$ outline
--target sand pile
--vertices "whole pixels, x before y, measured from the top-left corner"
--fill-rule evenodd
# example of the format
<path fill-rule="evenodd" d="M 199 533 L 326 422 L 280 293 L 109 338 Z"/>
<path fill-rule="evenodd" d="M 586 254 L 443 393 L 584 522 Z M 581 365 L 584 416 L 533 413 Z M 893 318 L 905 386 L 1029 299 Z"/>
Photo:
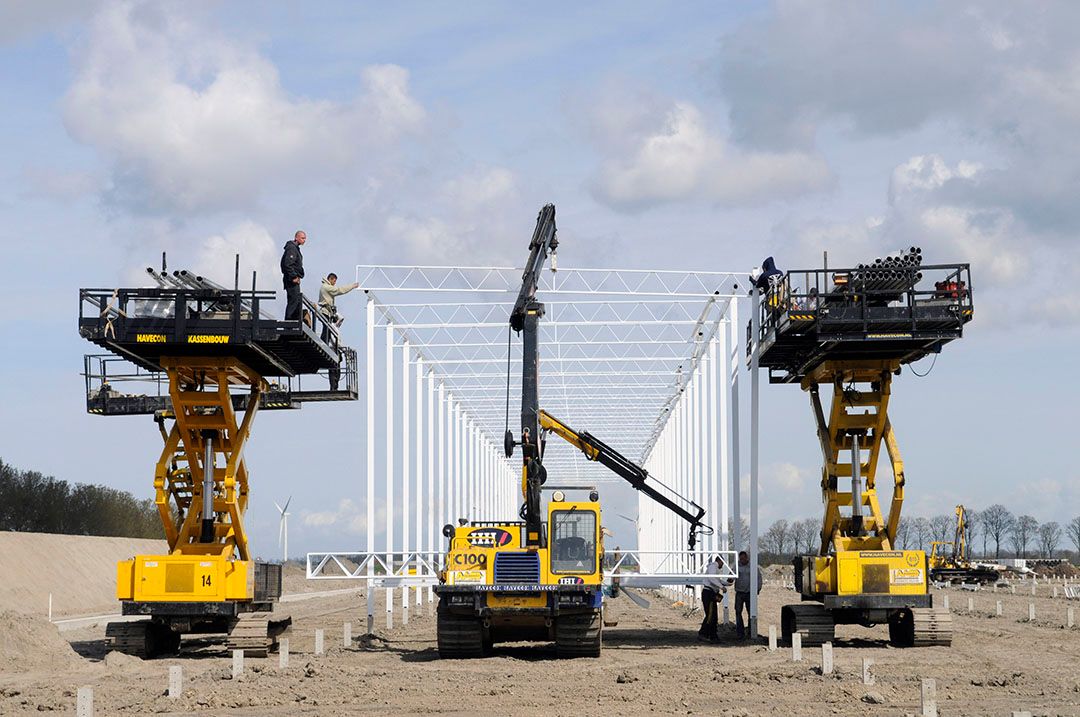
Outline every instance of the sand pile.
<path fill-rule="evenodd" d="M 10 611 L 2 611 L 0 615 L 0 672 L 9 671 L 24 671 L 40 667 L 58 669 L 83 666 L 83 660 L 60 635 L 56 627 L 43 617 Z"/>

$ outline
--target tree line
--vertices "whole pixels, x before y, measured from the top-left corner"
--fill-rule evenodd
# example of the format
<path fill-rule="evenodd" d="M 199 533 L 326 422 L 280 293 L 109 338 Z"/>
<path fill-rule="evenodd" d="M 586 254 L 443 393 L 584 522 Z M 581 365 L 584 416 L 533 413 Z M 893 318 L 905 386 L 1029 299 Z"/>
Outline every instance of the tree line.
<path fill-rule="evenodd" d="M 1080 559 L 1080 515 L 1063 525 L 1055 521 L 1041 523 L 1029 514 L 1015 515 L 1001 504 L 994 504 L 981 511 L 967 510 L 965 537 L 969 558 L 999 559 L 1008 557 L 1025 558 L 1045 558 L 1066 557 L 1068 545 L 1075 548 L 1075 555 Z M 761 552 L 777 556 L 800 554 L 817 554 L 820 543 L 821 518 L 810 518 L 796 521 L 776 520 L 760 537 Z M 946 542 L 955 540 L 956 516 L 943 514 L 930 517 L 902 517 L 898 526 L 896 540 L 897 548 L 930 550 L 932 542 Z"/>
<path fill-rule="evenodd" d="M 164 537 L 158 511 L 152 499 L 138 500 L 130 493 L 101 485 L 75 484 L 33 471 L 18 469 L 0 459 L 0 530 L 159 539 Z"/>

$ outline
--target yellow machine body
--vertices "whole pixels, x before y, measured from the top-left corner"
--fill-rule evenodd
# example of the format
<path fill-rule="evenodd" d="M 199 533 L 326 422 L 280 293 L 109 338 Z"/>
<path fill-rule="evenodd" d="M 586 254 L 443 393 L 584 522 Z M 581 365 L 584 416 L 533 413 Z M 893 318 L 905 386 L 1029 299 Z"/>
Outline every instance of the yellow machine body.
<path fill-rule="evenodd" d="M 952 644 L 951 621 L 947 613 L 933 609 L 926 552 L 919 550 L 897 550 L 896 539 L 905 488 L 904 466 L 887 412 L 893 375 L 900 369 L 898 360 L 826 361 L 802 379 L 802 388 L 810 394 L 823 460 L 821 485 L 824 510 L 819 554 L 795 557 L 795 587 L 806 602 L 781 608 L 781 629 L 786 642 L 797 632 L 805 644 L 820 644 L 834 640 L 836 624 L 889 625 L 890 641 L 897 646 Z M 892 494 L 887 518 L 882 512 L 877 491 L 877 466 L 883 447 L 888 456 L 892 475 Z M 828 413 L 823 409 L 819 385 L 831 385 L 834 393 Z"/>
<path fill-rule="evenodd" d="M 214 602 L 254 600 L 253 567 L 242 518 L 248 502 L 248 474 L 242 454 L 266 384 L 263 378 L 235 358 L 165 358 L 160 361 L 168 376 L 173 411 L 159 420 L 164 444 L 154 476 L 155 499 L 169 548 L 168 555 L 141 555 L 117 564 L 117 598 L 139 602 Z M 204 497 L 203 482 L 206 443 L 204 431 L 214 431 L 217 438 L 210 443 L 213 456 L 213 495 Z M 204 500 L 212 500 L 214 520 L 212 542 L 203 542 L 201 532 Z M 233 406 L 230 386 L 250 386 L 246 410 L 239 416 Z M 173 418 L 172 426 L 167 429 L 164 421 Z"/>
<path fill-rule="evenodd" d="M 446 560 L 446 570 L 442 582 L 451 586 L 486 586 L 488 608 L 545 607 L 549 601 L 545 592 L 524 592 L 516 594 L 519 585 L 496 582 L 496 564 L 501 554 L 516 556 L 531 552 L 537 554 L 539 567 L 538 580 L 520 587 L 571 585 L 600 586 L 602 582 L 603 550 L 599 503 L 591 501 L 551 501 L 548 506 L 546 526 L 549 534 L 546 547 L 527 549 L 523 523 L 493 523 L 455 527 Z M 574 531 L 583 516 L 593 516 L 586 535 Z M 563 518 L 572 515 L 575 523 L 570 526 Z"/>
<path fill-rule="evenodd" d="M 141 555 L 119 563 L 117 569 L 117 599 L 140 602 L 218 602 L 230 600 L 251 600 L 253 593 L 253 561 L 229 560 L 221 556 L 206 556 L 177 554 L 163 556 Z"/>
<path fill-rule="evenodd" d="M 825 556 L 817 556 L 806 564 L 807 575 L 803 579 L 803 584 L 815 595 L 840 595 L 847 596 L 867 594 L 880 595 L 917 595 L 925 593 L 927 576 L 925 552 L 916 550 L 898 551 L 845 551 Z"/>

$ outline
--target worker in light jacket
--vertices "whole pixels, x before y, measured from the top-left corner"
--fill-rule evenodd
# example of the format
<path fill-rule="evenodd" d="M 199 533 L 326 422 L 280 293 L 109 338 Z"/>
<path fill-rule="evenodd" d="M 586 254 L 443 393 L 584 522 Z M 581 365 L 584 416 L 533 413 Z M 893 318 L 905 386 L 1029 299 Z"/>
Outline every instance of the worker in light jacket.
<path fill-rule="evenodd" d="M 718 642 L 718 613 L 721 597 L 726 589 L 720 576 L 721 572 L 721 559 L 718 554 L 706 567 L 704 582 L 701 595 L 704 617 L 698 633 L 698 638 L 703 641 Z"/>
<path fill-rule="evenodd" d="M 285 244 L 280 266 L 283 277 L 283 284 L 286 294 L 286 301 L 285 320 L 300 320 L 302 303 L 301 281 L 304 277 L 303 258 L 300 248 L 306 241 L 306 232 L 299 230 L 294 234 L 294 238 Z"/>
<path fill-rule="evenodd" d="M 340 327 L 345 318 L 338 313 L 335 301 L 338 296 L 344 295 L 358 288 L 358 283 L 338 286 L 337 282 L 338 278 L 335 273 L 330 273 L 322 282 L 318 306 L 327 320 L 335 325 Z"/>
<path fill-rule="evenodd" d="M 735 595 L 736 633 L 737 639 L 743 640 L 748 637 L 747 628 L 749 624 L 750 610 L 750 575 L 749 556 L 746 551 L 740 551 L 738 555 L 738 573 L 734 581 Z M 757 593 L 761 592 L 763 581 L 760 568 L 757 572 Z M 743 610 L 744 606 L 747 614 L 746 622 L 743 621 Z"/>
<path fill-rule="evenodd" d="M 348 293 L 358 287 L 358 283 L 338 286 L 337 282 L 338 278 L 335 273 L 330 273 L 322 282 L 319 301 L 319 309 L 323 316 L 325 321 L 322 333 L 322 340 L 330 344 L 331 334 L 330 324 L 340 327 L 345 318 L 338 314 L 335 301 L 337 297 Z M 329 369 L 329 382 L 331 391 L 337 391 L 340 379 L 340 366 L 334 366 Z"/>

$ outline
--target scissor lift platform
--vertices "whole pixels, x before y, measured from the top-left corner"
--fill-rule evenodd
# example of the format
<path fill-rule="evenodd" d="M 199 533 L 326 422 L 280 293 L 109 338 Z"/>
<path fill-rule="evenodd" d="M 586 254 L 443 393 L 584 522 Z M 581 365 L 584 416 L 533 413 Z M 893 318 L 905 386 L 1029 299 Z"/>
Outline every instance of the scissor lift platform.
<path fill-rule="evenodd" d="M 355 350 L 339 343 L 338 328 L 327 322 L 315 306 L 305 299 L 302 320 L 279 320 L 262 311 L 260 305 L 273 299 L 275 292 L 238 290 L 137 288 L 133 289 L 80 289 L 79 334 L 111 354 L 89 355 L 84 358 L 88 412 L 98 415 L 148 415 L 171 408 L 168 381 L 162 366 L 162 358 L 233 358 L 267 379 L 270 388 L 260 396 L 260 409 L 296 409 L 306 402 L 350 401 L 358 399 Z M 342 390 L 315 389 L 315 374 L 323 374 L 340 365 Z M 123 381 L 156 384 L 157 391 L 149 393 L 124 393 L 116 390 Z M 241 411 L 246 406 L 247 394 L 233 395 L 234 408 Z M 301 380 L 308 375 L 306 391 Z"/>
<path fill-rule="evenodd" d="M 904 365 L 938 352 L 947 343 L 962 336 L 963 326 L 973 318 L 970 272 L 968 264 L 950 264 L 893 270 L 888 280 L 864 281 L 860 269 L 823 269 L 791 271 L 767 290 L 760 304 L 759 365 L 769 370 L 770 383 L 796 383 L 826 361 L 861 360 L 895 360 Z"/>

